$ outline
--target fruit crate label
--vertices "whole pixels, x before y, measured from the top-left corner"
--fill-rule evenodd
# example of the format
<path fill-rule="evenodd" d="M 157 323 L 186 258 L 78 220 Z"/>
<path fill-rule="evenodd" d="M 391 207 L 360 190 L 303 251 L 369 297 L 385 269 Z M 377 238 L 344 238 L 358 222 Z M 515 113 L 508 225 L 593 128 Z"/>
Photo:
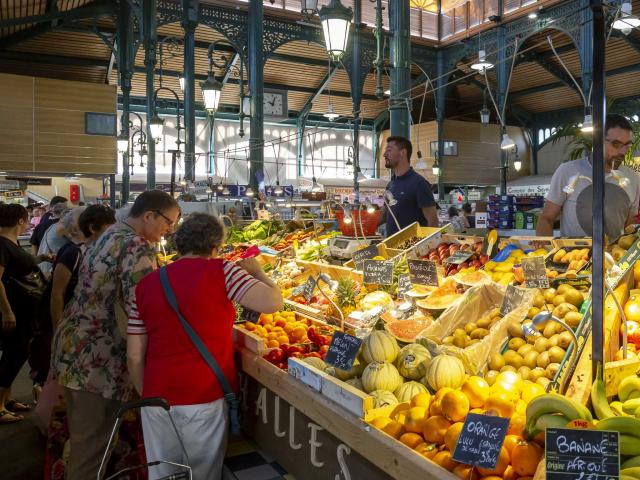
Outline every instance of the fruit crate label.
<path fill-rule="evenodd" d="M 487 469 L 494 469 L 498 463 L 498 459 L 507 431 L 509 424 L 509 419 L 500 417 L 468 413 L 453 454 L 453 459 L 459 462 Z"/>
<path fill-rule="evenodd" d="M 304 284 L 302 293 L 307 302 L 310 302 L 313 296 L 313 293 L 315 289 L 317 284 L 317 280 L 312 276 L 309 276 L 305 284 Z"/>
<path fill-rule="evenodd" d="M 241 318 L 246 321 L 254 323 L 257 323 L 260 317 L 261 313 L 247 308 L 243 307 Z"/>
<path fill-rule="evenodd" d="M 628 271 L 640 257 L 640 239 L 637 239 L 617 263 L 616 265 L 621 269 L 619 274 L 609 278 L 609 282 L 612 288 L 615 289 L 620 281 Z"/>
<path fill-rule="evenodd" d="M 403 294 L 407 292 L 413 288 L 413 286 L 411 282 L 411 278 L 410 274 L 400 274 L 398 277 L 398 294 Z"/>
<path fill-rule="evenodd" d="M 461 251 L 459 250 L 445 260 L 445 263 L 459 265 L 465 262 L 474 255 L 475 252 L 471 251 Z"/>
<path fill-rule="evenodd" d="M 525 294 L 526 294 L 526 290 L 513 285 L 508 285 L 506 291 L 500 310 L 501 314 L 505 316 L 512 311 L 521 305 L 523 299 Z"/>
<path fill-rule="evenodd" d="M 545 452 L 546 480 L 617 480 L 619 476 L 619 436 L 617 431 L 607 431 L 572 429 L 546 428 Z"/>
<path fill-rule="evenodd" d="M 410 259 L 408 262 L 408 266 L 411 277 L 411 281 L 413 284 L 417 284 L 429 286 L 438 286 L 438 280 L 437 265 L 434 261 L 426 260 L 416 260 Z"/>
<path fill-rule="evenodd" d="M 540 288 L 544 289 L 549 288 L 549 280 L 547 276 L 544 257 L 540 256 L 535 257 L 523 258 L 522 263 L 523 272 L 525 283 L 525 287 L 530 288 Z"/>
<path fill-rule="evenodd" d="M 296 359 L 292 358 L 288 358 L 288 374 L 293 377 L 301 381 L 301 382 L 319 392 L 322 390 L 322 377 L 316 373 L 312 371 L 310 365 L 305 365 Z"/>
<path fill-rule="evenodd" d="M 386 261 L 370 260 L 364 260 L 363 275 L 363 280 L 365 284 L 391 285 L 393 280 L 393 271 L 394 263 L 390 261 Z"/>
<path fill-rule="evenodd" d="M 371 245 L 363 249 L 356 251 L 352 254 L 352 258 L 356 267 L 356 270 L 362 270 L 364 267 L 364 260 L 368 259 L 372 259 L 374 257 L 378 255 L 378 249 L 377 245 Z"/>
<path fill-rule="evenodd" d="M 345 370 L 347 371 L 351 369 L 360 349 L 362 342 L 362 340 L 354 336 L 338 331 L 336 331 L 333 336 L 326 355 L 325 358 L 325 363 L 341 370 Z"/>

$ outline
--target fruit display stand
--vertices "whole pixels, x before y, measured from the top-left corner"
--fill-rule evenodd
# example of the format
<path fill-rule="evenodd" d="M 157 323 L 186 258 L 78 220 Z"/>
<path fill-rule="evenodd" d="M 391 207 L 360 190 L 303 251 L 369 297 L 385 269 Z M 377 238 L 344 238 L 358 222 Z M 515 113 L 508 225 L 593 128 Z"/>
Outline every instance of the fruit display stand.
<path fill-rule="evenodd" d="M 439 228 L 431 227 L 426 227 L 420 226 L 416 221 L 408 226 L 382 241 L 381 244 L 385 245 L 388 248 L 399 252 L 405 252 L 412 249 L 425 240 L 435 234 L 444 232 L 449 228 L 449 224 Z"/>
<path fill-rule="evenodd" d="M 457 477 L 394 439 L 385 433 L 370 426 L 337 403 L 292 376 L 270 364 L 254 353 L 243 348 L 241 352 L 242 368 L 241 389 L 243 393 L 243 424 L 245 430 L 263 450 L 274 457 L 294 476 L 311 480 L 323 480 L 336 477 L 340 478 L 428 480 L 455 480 Z"/>

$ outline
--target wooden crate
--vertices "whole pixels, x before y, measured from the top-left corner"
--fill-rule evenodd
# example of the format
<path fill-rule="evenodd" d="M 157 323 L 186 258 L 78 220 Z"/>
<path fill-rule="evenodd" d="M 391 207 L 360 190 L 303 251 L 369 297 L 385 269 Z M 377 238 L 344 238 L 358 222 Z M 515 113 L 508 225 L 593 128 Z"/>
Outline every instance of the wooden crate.
<path fill-rule="evenodd" d="M 234 324 L 233 333 L 234 342 L 239 349 L 244 348 L 252 352 L 262 356 L 268 349 L 265 342 L 261 337 L 238 326 Z"/>
<path fill-rule="evenodd" d="M 408 226 L 381 242 L 384 245 L 388 248 L 397 249 L 400 243 L 413 237 L 425 238 L 442 231 L 448 227 L 448 225 L 442 228 L 428 227 L 421 227 L 417 221 Z"/>

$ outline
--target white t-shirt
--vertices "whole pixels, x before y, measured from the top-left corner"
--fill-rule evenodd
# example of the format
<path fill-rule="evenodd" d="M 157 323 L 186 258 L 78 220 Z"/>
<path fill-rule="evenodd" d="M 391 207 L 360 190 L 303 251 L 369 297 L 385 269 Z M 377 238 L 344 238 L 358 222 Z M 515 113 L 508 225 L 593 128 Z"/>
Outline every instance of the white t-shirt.
<path fill-rule="evenodd" d="M 578 160 L 567 162 L 560 165 L 552 177 L 550 190 L 545 199 L 562 207 L 560 223 L 561 236 L 574 237 L 592 236 L 592 165 L 588 158 L 583 158 Z M 637 214 L 640 202 L 640 180 L 635 172 L 626 166 L 620 166 L 616 171 L 621 178 L 616 178 L 608 172 L 605 178 L 605 232 L 611 240 L 622 235 L 628 216 Z M 568 193 L 564 190 L 570 185 L 574 192 Z M 625 177 L 628 181 L 620 181 Z"/>

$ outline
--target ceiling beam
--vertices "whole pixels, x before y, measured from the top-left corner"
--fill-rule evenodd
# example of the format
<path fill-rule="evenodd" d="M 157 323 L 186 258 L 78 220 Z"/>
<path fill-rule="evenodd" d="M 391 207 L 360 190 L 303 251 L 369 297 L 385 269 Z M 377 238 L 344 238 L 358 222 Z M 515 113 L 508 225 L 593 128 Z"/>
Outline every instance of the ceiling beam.
<path fill-rule="evenodd" d="M 571 78 L 568 73 L 551 58 L 547 55 L 533 51 L 522 54 L 519 58 L 521 62 L 535 63 L 536 64 L 545 70 L 581 96 L 582 96 L 582 92 L 576 85 Z"/>
<path fill-rule="evenodd" d="M 0 28 L 4 28 L 23 25 L 38 24 L 44 22 L 65 21 L 72 21 L 86 19 L 94 19 L 99 17 L 115 15 L 114 2 L 106 1 L 102 1 L 93 3 L 80 7 L 64 11 L 52 11 L 44 14 L 13 18 L 0 20 Z"/>
<path fill-rule="evenodd" d="M 236 64 L 239 60 L 241 56 L 237 53 L 235 53 L 225 72 L 221 83 L 222 83 L 223 87 L 228 81 L 230 79 Z"/>
<path fill-rule="evenodd" d="M 0 59 L 35 64 L 71 66 L 87 67 L 94 68 L 107 69 L 108 67 L 104 59 L 94 58 L 70 57 L 66 56 L 42 54 L 14 51 L 0 51 Z"/>

